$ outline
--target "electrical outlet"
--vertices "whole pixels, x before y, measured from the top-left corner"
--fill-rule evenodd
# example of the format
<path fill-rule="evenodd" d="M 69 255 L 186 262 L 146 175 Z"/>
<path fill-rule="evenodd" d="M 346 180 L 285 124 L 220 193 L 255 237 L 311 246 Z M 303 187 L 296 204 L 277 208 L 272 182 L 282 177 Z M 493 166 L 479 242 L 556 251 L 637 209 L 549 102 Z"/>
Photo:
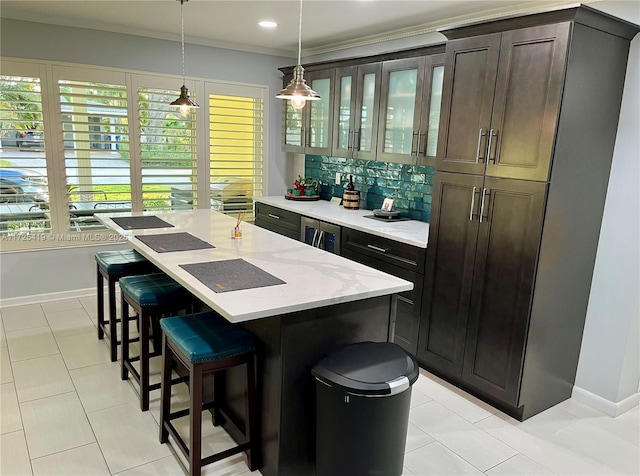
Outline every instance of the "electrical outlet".
<path fill-rule="evenodd" d="M 335 179 L 335 183 L 336 185 L 340 185 L 341 183 L 341 176 L 340 172 L 336 172 Z"/>

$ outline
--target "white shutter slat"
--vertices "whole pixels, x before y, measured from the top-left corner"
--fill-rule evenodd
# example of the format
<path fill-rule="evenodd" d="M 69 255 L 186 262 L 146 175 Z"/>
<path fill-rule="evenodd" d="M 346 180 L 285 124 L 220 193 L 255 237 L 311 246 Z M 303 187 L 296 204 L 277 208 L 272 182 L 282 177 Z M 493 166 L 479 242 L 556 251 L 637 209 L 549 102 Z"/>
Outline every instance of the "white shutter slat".
<path fill-rule="evenodd" d="M 138 111 L 140 119 L 140 150 L 142 166 L 142 192 L 143 210 L 175 210 L 197 208 L 196 168 L 196 122 L 194 113 L 183 116 L 179 109 L 169 105 L 178 95 L 180 91 L 147 87 L 140 87 L 138 91 Z"/>
<path fill-rule="evenodd" d="M 104 228 L 93 215 L 97 213 L 131 210 L 131 190 L 128 122 L 127 109 L 127 91 L 125 85 L 67 79 L 61 78 L 58 82 L 59 106 L 64 144 L 65 170 L 69 221 L 72 231 L 86 231 Z"/>

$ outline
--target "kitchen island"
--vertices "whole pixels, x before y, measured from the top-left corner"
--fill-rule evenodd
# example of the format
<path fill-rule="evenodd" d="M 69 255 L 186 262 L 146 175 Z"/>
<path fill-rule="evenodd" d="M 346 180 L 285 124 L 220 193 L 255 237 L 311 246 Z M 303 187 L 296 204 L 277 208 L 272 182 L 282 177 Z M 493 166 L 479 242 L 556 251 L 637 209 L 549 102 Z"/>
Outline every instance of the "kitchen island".
<path fill-rule="evenodd" d="M 413 289 L 412 283 L 243 222 L 241 239 L 231 239 L 231 232 L 237 220 L 208 209 L 179 212 L 97 214 L 102 223 L 128 238 L 130 245 L 188 289 L 204 303 L 232 322 L 243 326 L 260 339 L 259 390 L 262 402 L 261 421 L 262 475 L 314 475 L 314 389 L 310 369 L 322 357 L 343 345 L 363 341 L 388 341 L 393 337 L 395 294 Z M 215 292 L 186 271 L 181 265 L 241 259 L 285 283 L 230 292 Z M 159 253 L 143 243 L 138 236 L 186 232 L 214 246 L 206 249 Z M 228 372 L 225 382 L 226 402 L 237 419 L 244 420 L 242 372 Z M 155 215 L 174 227 L 139 230 L 126 230 L 118 226 L 111 218 L 136 216 Z"/>

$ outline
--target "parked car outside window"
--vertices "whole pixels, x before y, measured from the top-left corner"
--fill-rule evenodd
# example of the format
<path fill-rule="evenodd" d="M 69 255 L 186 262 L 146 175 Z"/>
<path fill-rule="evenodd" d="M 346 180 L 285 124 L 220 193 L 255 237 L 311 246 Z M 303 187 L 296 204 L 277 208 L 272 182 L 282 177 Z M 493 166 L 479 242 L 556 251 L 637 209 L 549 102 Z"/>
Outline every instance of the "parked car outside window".
<path fill-rule="evenodd" d="M 48 208 L 49 197 L 47 187 L 47 178 L 35 170 L 12 168 L 0 168 L 0 203 L 37 203 L 40 208 Z"/>

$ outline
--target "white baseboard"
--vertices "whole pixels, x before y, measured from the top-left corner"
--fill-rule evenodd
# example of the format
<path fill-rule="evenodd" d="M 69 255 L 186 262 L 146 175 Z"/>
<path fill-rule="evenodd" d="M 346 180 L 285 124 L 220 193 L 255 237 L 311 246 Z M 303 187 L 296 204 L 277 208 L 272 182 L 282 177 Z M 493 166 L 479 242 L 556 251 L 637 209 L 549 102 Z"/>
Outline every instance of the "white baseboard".
<path fill-rule="evenodd" d="M 51 301 L 83 297 L 93 295 L 95 295 L 96 291 L 95 287 L 91 288 L 82 289 L 43 294 L 0 299 L 0 307 L 7 307 Z"/>
<path fill-rule="evenodd" d="M 617 417 L 640 403 L 640 393 L 635 393 L 619 402 L 613 402 L 574 385 L 572 392 L 572 398 L 601 412 L 612 417 Z"/>

